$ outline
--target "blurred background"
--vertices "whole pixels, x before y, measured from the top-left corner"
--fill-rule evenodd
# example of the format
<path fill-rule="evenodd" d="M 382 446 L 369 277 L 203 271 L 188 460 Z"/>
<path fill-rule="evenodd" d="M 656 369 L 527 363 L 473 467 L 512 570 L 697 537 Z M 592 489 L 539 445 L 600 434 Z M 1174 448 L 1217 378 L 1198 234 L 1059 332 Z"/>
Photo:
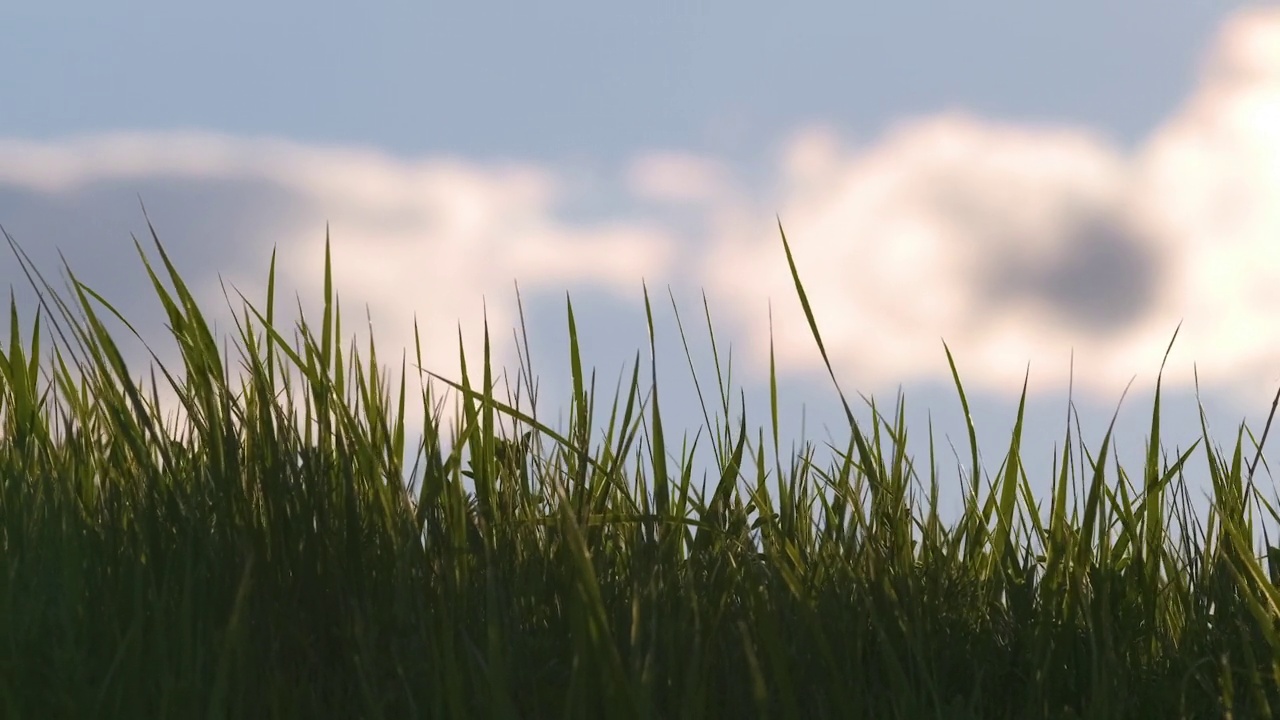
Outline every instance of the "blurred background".
<path fill-rule="evenodd" d="M 644 289 L 655 307 L 658 388 L 674 468 L 683 434 L 699 438 L 694 479 L 716 472 L 705 422 L 725 421 L 703 305 L 704 292 L 723 370 L 732 346 L 731 427 L 745 408 L 751 442 L 769 434 L 768 374 L 771 325 L 778 370 L 782 466 L 806 438 L 822 470 L 849 439 L 848 423 L 796 298 L 778 230 L 785 227 L 838 381 L 858 420 L 870 429 L 869 397 L 888 418 L 903 393 L 909 451 L 926 486 L 932 428 L 944 519 L 957 517 L 969 467 L 967 430 L 942 343 L 951 349 L 972 407 L 984 468 L 993 478 L 1009 444 L 1025 379 L 1027 398 L 1022 454 L 1036 497 L 1045 503 L 1073 401 L 1086 447 L 1095 454 L 1118 407 L 1114 456 L 1139 485 L 1157 373 L 1177 329 L 1163 378 L 1162 443 L 1170 461 L 1202 435 L 1195 387 L 1217 450 L 1230 454 L 1243 421 L 1260 438 L 1280 372 L 1280 8 L 1236 3 L 1082 2 L 1044 6 L 989 0 L 927 10 L 909 4 L 795 2 L 786 8 L 745 0 L 608 6 L 597 3 L 364 3 L 357 12 L 333 4 L 228 2 L 198 8 L 155 2 L 48 2 L 0 11 L 0 224 L 62 293 L 62 260 L 128 318 L 167 366 L 181 365 L 132 237 L 155 259 L 141 205 L 238 366 L 233 318 L 244 298 L 265 311 L 269 257 L 278 252 L 277 326 L 290 331 L 300 306 L 312 327 L 320 322 L 326 232 L 331 241 L 345 337 L 366 357 L 371 333 L 394 389 L 406 362 L 411 441 L 423 428 L 413 346 L 417 322 L 427 369 L 457 380 L 460 331 L 470 370 L 478 366 L 486 312 L 497 364 L 515 386 L 519 282 L 542 422 L 566 430 L 570 393 L 566 293 L 573 301 L 585 366 L 596 370 L 596 443 L 601 442 L 617 383 L 627 384 L 638 351 L 643 391 L 651 384 Z M 38 301 L 9 246 L 0 249 L 0 287 L 11 289 L 27 341 Z M 137 379 L 148 376 L 149 352 L 120 324 L 109 324 Z M 1201 446 L 1186 471 L 1201 514 L 1209 473 Z M 1257 481 L 1274 498 L 1271 473 L 1259 465 Z M 10 313 L 2 312 L 0 348 L 9 344 Z M 691 373 L 672 301 L 690 344 Z"/>

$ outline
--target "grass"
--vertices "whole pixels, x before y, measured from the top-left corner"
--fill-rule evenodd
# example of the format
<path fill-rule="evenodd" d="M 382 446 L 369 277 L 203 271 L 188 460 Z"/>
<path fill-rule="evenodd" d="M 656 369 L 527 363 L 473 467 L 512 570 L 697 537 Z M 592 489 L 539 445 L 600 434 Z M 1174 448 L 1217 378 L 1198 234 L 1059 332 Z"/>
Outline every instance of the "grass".
<path fill-rule="evenodd" d="M 188 415 L 182 434 L 161 423 L 154 365 L 150 390 L 133 380 L 101 320 L 116 310 L 72 275 L 74 307 L 47 288 L 40 301 L 62 340 L 39 391 L 41 313 L 37 311 L 29 350 L 20 343 L 17 307 L 11 298 L 11 337 L 0 367 L 0 716 L 7 718 L 705 718 L 980 718 L 1271 717 L 1280 711 L 1279 550 L 1255 556 L 1251 502 L 1261 499 L 1251 481 L 1266 433 L 1248 464 L 1241 431 L 1231 458 L 1203 450 L 1214 496 L 1205 525 L 1190 511 L 1183 475 L 1196 445 L 1169 464 L 1160 451 L 1160 392 L 1157 384 L 1146 463 L 1136 484 L 1119 466 L 1108 476 L 1109 430 L 1096 457 L 1081 443 L 1078 478 L 1069 425 L 1046 514 L 1032 495 L 1021 459 L 1022 403 L 1002 468 L 984 485 L 971 421 L 972 464 L 963 516 L 945 528 L 937 513 L 938 483 L 930 438 L 930 483 L 925 489 L 908 457 L 901 402 L 891 424 L 872 401 L 873 428 L 860 427 L 841 392 L 851 437 L 821 470 L 808 443 L 784 468 L 779 451 L 776 372 L 770 372 L 772 428 L 750 437 L 745 416 L 711 431 L 719 478 L 695 484 L 690 460 L 670 468 L 656 385 L 641 393 L 639 353 L 625 398 L 616 392 L 603 439 L 592 440 L 596 390 L 581 366 L 572 303 L 567 303 L 573 412 L 563 435 L 520 409 L 519 397 L 495 398 L 487 329 L 483 365 L 454 381 L 432 375 L 420 394 L 426 427 L 405 493 L 405 365 L 394 396 L 370 344 L 367 370 L 354 346 L 344 356 L 327 255 L 319 338 L 301 316 L 294 347 L 275 328 L 273 254 L 265 315 L 245 301 L 238 347 L 248 378 L 234 394 L 212 333 L 152 229 L 171 291 L 135 241 L 183 356 L 184 381 L 160 366 Z M 431 378 L 452 388 L 458 399 L 447 452 Z M 782 245 L 815 341 L 827 358 L 785 234 Z M 294 421 L 290 367 L 302 373 L 306 422 Z M 732 398 L 715 355 L 719 402 L 727 419 Z M 969 418 L 964 390 L 948 348 L 955 388 Z M 659 353 L 646 289 L 651 358 Z M 499 437 L 504 420 L 523 442 Z"/>

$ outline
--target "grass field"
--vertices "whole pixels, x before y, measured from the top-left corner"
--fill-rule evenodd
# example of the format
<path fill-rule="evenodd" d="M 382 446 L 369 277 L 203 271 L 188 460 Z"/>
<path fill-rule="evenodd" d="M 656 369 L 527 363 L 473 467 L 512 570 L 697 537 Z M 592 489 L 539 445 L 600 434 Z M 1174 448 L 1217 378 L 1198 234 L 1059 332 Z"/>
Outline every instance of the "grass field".
<path fill-rule="evenodd" d="M 992 477 L 981 472 L 972 424 L 966 507 L 958 522 L 943 525 L 937 513 L 938 477 L 920 480 L 905 454 L 902 406 L 886 419 L 872 401 L 874 428 L 860 427 L 842 394 L 851 437 L 820 466 L 808 444 L 787 464 L 765 462 L 765 447 L 779 454 L 776 372 L 771 372 L 772 426 L 749 432 L 746 417 L 728 421 L 732 390 L 716 393 L 726 421 L 710 430 L 720 473 L 704 486 L 688 463 L 670 467 L 657 386 L 641 392 L 639 355 L 626 395 L 615 395 L 603 438 L 593 438 L 595 395 L 581 364 L 571 302 L 567 313 L 573 392 L 568 430 L 552 429 L 520 409 L 518 399 L 495 397 L 486 326 L 485 358 L 464 358 L 461 378 L 432 380 L 406 405 L 405 379 L 422 365 L 402 367 L 399 389 L 382 379 L 372 343 L 366 365 L 354 347 L 344 355 L 327 261 L 324 314 L 317 331 L 302 322 L 294 346 L 275 328 L 273 255 L 265 314 L 245 303 L 238 346 L 248 381 L 233 391 L 214 336 L 152 230 L 163 273 L 139 249 L 185 364 L 135 382 L 101 321 L 115 309 L 78 282 L 70 305 L 45 286 L 28 348 L 21 347 L 17 304 L 11 301 L 11 336 L 0 369 L 0 717 L 17 718 L 1263 718 L 1280 713 L 1280 551 L 1253 548 L 1255 504 L 1280 519 L 1252 482 L 1266 434 L 1222 458 L 1208 437 L 1169 463 L 1161 452 L 1158 384 L 1145 466 L 1133 475 L 1106 468 L 1111 432 L 1094 453 L 1081 445 L 1076 463 L 1069 429 L 1050 498 L 1034 499 L 1019 457 L 1022 404 L 1002 467 Z M 1205 519 L 1191 513 L 1183 474 L 1189 463 L 1208 470 L 1214 507 Z M 158 383 L 174 387 L 189 419 L 182 432 L 166 427 L 159 414 Z M 406 472 L 404 416 L 420 402 L 426 425 L 414 468 Z M 816 343 L 827 357 L 784 233 L 781 243 Z M 294 422 L 290 367 L 302 372 L 306 421 Z M 432 389 L 444 383 L 460 399 L 447 428 Z M 41 368 L 41 330 L 50 323 L 62 341 Z M 955 386 L 968 418 L 966 395 L 948 349 Z M 652 348 L 653 313 L 645 294 Z"/>

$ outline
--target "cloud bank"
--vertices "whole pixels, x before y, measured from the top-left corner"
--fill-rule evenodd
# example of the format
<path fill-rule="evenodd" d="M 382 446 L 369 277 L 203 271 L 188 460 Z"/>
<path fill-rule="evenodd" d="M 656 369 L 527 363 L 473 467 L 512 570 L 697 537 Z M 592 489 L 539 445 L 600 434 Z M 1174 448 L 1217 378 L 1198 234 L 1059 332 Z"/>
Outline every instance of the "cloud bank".
<path fill-rule="evenodd" d="M 1124 152 L 1087 128 L 1013 126 L 954 112 L 903 122 L 875 141 L 854 149 L 829 127 L 798 131 L 781 152 L 777 206 L 839 378 L 880 392 L 912 379 L 949 378 L 942 340 L 957 354 L 962 380 L 987 392 L 1018 395 L 1029 362 L 1033 393 L 1066 389 L 1074 350 L 1075 390 L 1116 398 L 1133 376 L 1150 387 L 1175 328 L 1182 324 L 1164 379 L 1166 386 L 1192 386 L 1196 362 L 1201 384 L 1256 403 L 1280 387 L 1280 328 L 1271 320 L 1280 298 L 1280 11 L 1258 9 L 1236 15 L 1222 29 L 1187 100 L 1133 152 Z M 799 372 L 821 367 L 787 272 L 776 230 L 741 208 L 712 207 L 720 225 L 707 256 L 704 273 L 722 305 L 738 313 L 759 359 L 767 357 L 766 295 L 774 301 L 774 336 L 780 367 Z"/>

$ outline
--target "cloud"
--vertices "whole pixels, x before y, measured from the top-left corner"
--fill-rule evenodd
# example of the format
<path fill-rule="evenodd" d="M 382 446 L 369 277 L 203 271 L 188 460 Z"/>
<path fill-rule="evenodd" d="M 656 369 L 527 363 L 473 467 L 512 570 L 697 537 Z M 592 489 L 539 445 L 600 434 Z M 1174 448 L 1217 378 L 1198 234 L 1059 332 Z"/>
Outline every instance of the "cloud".
<path fill-rule="evenodd" d="M 1220 34 L 1193 93 L 1136 151 L 1127 155 L 1100 135 L 1079 128 L 1019 126 L 989 121 L 958 112 L 902 122 L 873 143 L 854 150 L 830 126 L 801 130 L 782 148 L 775 202 L 839 379 L 877 394 L 914 379 L 950 380 L 941 339 L 956 355 L 966 386 L 1016 397 L 1029 361 L 1032 393 L 1067 389 L 1074 354 L 1075 390 L 1116 398 L 1133 376 L 1150 387 L 1174 329 L 1183 322 L 1165 377 L 1166 385 L 1191 386 L 1195 361 L 1201 382 L 1255 403 L 1280 383 L 1280 329 L 1272 321 L 1280 290 L 1280 10 L 1255 10 L 1233 17 Z M 774 302 L 774 339 L 781 369 L 818 372 L 822 363 L 800 310 L 773 219 L 742 207 L 710 207 L 719 227 L 703 263 L 705 283 L 748 335 L 757 372 L 767 368 L 767 297 Z"/>
<path fill-rule="evenodd" d="M 631 193 L 637 198 L 667 202 L 703 204 L 730 200 L 733 189 L 730 171 L 721 163 L 711 158 L 676 152 L 659 152 L 641 156 L 635 159 L 627 171 L 627 182 Z"/>
<path fill-rule="evenodd" d="M 460 326 L 472 374 L 482 359 L 482 330 L 486 308 L 497 369 L 519 365 L 509 352 L 510 329 L 518 325 L 514 279 L 519 281 L 522 295 L 582 286 L 633 296 L 643 276 L 659 276 L 671 261 L 673 239 L 657 225 L 632 222 L 569 223 L 559 218 L 556 207 L 563 191 L 554 172 L 526 164 L 491 165 L 447 158 L 400 160 L 372 150 L 311 147 L 278 139 L 246 139 L 202 132 L 115 134 L 49 142 L 0 140 L 0 202 L 6 229 L 41 250 L 50 250 L 44 232 L 79 246 L 64 249 L 72 268 L 109 299 L 129 297 L 121 312 L 142 328 L 161 326 L 153 307 L 154 323 L 140 322 L 135 304 L 150 293 L 150 283 L 136 266 L 127 279 L 119 266 L 139 264 L 125 231 L 109 239 L 84 237 L 86 228 L 100 227 L 92 215 L 110 204 L 134 212 L 133 231 L 141 222 L 133 192 L 140 192 L 180 273 L 193 287 L 202 308 L 225 329 L 232 325 L 215 271 L 226 281 L 234 310 L 241 312 L 236 287 L 260 310 L 265 310 L 267 251 L 279 245 L 276 322 L 287 338 L 297 317 L 296 292 L 312 331 L 319 334 L 326 226 L 331 236 L 335 291 L 342 302 L 344 344 L 354 335 L 367 362 L 369 329 L 375 328 L 380 363 L 396 368 L 403 347 L 414 364 L 414 323 L 418 322 L 426 368 L 455 380 L 461 376 L 458 352 Z M 79 263 L 98 254 L 114 271 L 99 275 Z M 143 332 L 144 340 L 160 349 L 174 346 L 167 333 Z M 76 225 L 60 224 L 62 208 L 77 207 Z M 136 378 L 150 358 L 140 351 L 133 355 Z M 159 353 L 166 366 L 182 366 L 175 351 Z M 258 205 L 253 198 L 273 196 L 276 210 Z M 16 269 L 0 279 L 26 284 Z M 218 193 L 224 185 L 253 192 Z M 166 407 L 176 407 L 171 393 L 162 393 Z M 193 208 L 207 199 L 213 211 Z"/>

